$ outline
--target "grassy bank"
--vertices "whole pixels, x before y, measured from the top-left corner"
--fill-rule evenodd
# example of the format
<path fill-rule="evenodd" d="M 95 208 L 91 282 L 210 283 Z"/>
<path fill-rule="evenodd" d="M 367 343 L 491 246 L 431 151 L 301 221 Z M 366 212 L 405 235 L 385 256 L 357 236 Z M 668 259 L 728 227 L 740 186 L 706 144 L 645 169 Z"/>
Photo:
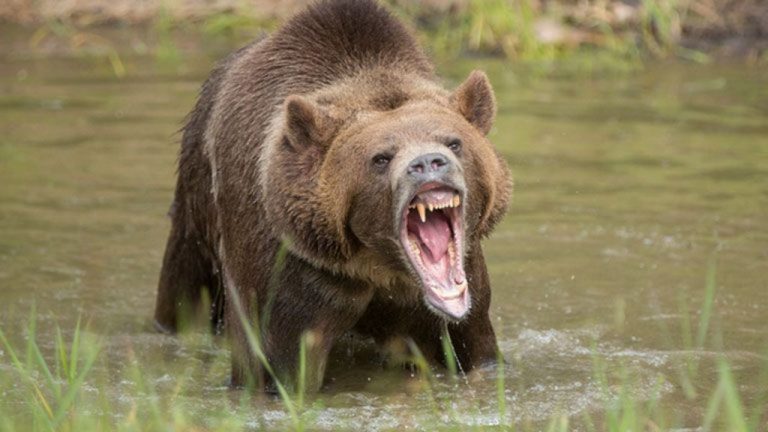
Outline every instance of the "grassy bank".
<path fill-rule="evenodd" d="M 481 54 L 506 57 L 522 63 L 551 63 L 575 57 L 597 58 L 596 68 L 630 68 L 645 60 L 679 58 L 700 62 L 723 58 L 737 58 L 751 64 L 766 64 L 768 56 L 768 3 L 758 0 L 594 0 L 590 1 L 498 0 L 387 0 L 393 10 L 416 28 L 431 51 L 441 57 Z M 310 1 L 306 0 L 281 1 L 269 0 L 203 2 L 198 0 L 147 0 L 139 2 L 86 0 L 54 1 L 6 0 L 6 6 L 0 10 L 0 19 L 35 31 L 29 41 L 29 48 L 108 51 L 112 63 L 125 45 L 120 41 L 105 35 L 104 26 L 126 30 L 143 37 L 139 49 L 169 58 L 183 51 L 179 36 L 226 39 L 231 47 L 241 44 L 261 31 L 269 31 Z"/>

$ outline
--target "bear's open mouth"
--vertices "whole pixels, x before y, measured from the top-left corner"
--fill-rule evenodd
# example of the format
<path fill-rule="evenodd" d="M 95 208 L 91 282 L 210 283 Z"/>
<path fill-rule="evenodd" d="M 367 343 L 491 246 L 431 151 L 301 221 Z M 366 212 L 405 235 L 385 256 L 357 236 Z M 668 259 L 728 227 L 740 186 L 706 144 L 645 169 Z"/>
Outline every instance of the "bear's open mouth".
<path fill-rule="evenodd" d="M 464 317 L 471 306 L 463 264 L 462 198 L 460 193 L 454 189 L 437 183 L 429 183 L 422 186 L 405 208 L 401 230 L 401 242 L 408 258 L 421 279 L 428 305 L 450 318 L 458 320 Z"/>

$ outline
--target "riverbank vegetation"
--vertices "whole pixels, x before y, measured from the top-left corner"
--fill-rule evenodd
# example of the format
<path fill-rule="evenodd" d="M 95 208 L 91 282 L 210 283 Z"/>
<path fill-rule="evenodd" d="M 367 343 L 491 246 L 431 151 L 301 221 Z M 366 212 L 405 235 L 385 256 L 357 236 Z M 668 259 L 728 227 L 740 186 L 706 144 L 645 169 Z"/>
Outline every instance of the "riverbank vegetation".
<path fill-rule="evenodd" d="M 737 59 L 753 65 L 765 65 L 768 60 L 768 4 L 760 0 L 434 0 L 387 0 L 392 9 L 416 29 L 431 52 L 440 58 L 479 55 L 501 56 L 520 63 L 547 67 L 559 63 L 577 64 L 577 68 L 593 70 L 632 69 L 649 60 L 683 59 L 698 62 Z M 14 48 L 57 52 L 63 50 L 97 53 L 108 60 L 118 76 L 126 74 L 120 56 L 149 52 L 164 60 L 179 60 L 186 49 L 199 49 L 199 45 L 189 41 L 213 41 L 225 51 L 275 28 L 277 24 L 305 5 L 309 0 L 276 1 L 270 0 L 204 2 L 196 0 L 147 0 L 138 4 L 125 0 L 105 2 L 95 0 L 47 1 L 13 0 L 0 14 L 7 33 L 10 22 L 28 32 L 27 44 Z"/>

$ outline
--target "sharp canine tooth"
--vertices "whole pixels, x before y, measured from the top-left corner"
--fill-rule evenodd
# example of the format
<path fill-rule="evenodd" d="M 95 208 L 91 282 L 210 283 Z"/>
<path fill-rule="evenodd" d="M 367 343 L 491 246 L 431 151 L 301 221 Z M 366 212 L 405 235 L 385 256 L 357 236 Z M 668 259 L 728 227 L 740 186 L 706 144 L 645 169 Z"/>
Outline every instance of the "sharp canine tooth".
<path fill-rule="evenodd" d="M 461 201 L 460 197 L 459 195 L 455 195 L 453 199 L 453 205 L 454 207 L 458 207 L 460 205 Z"/>
<path fill-rule="evenodd" d="M 425 207 L 423 203 L 417 203 L 416 206 L 418 212 L 420 217 L 421 222 L 424 223 L 426 222 L 426 212 Z"/>

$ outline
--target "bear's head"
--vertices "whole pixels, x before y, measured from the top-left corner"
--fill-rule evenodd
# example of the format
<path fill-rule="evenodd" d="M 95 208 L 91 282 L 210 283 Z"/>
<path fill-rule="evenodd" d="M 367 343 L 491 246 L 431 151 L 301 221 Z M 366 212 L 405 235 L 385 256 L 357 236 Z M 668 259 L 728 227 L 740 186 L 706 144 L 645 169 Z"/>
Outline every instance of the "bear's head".
<path fill-rule="evenodd" d="M 402 77 L 386 82 L 351 83 L 312 95 L 287 97 L 282 114 L 262 157 L 262 183 L 266 213 L 271 225 L 293 252 L 319 266 L 354 277 L 367 279 L 375 285 L 405 285 L 409 292 L 397 294 L 410 299 L 421 297 L 432 310 L 449 319 L 461 320 L 470 309 L 471 301 L 463 258 L 479 238 L 488 234 L 505 212 L 511 188 L 508 168 L 486 137 L 494 120 L 496 108 L 492 89 L 484 73 L 476 71 L 451 94 L 426 81 L 407 86 L 391 84 L 403 82 Z"/>

